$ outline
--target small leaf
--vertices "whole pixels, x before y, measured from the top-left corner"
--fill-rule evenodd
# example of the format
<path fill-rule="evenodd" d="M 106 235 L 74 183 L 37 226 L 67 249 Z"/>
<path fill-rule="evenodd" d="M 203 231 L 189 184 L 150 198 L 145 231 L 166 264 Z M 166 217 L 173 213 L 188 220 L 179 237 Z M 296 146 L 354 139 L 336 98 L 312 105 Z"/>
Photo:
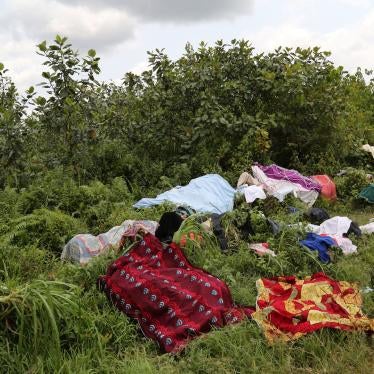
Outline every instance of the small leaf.
<path fill-rule="evenodd" d="M 4 68 L 4 64 L 0 62 L 0 70 L 1 72 Z"/>
<path fill-rule="evenodd" d="M 38 47 L 40 51 L 45 52 L 47 50 L 46 41 L 45 39 L 44 41 L 37 46 Z"/>
<path fill-rule="evenodd" d="M 94 58 L 96 55 L 96 51 L 93 49 L 89 49 L 88 54 L 88 56 Z"/>

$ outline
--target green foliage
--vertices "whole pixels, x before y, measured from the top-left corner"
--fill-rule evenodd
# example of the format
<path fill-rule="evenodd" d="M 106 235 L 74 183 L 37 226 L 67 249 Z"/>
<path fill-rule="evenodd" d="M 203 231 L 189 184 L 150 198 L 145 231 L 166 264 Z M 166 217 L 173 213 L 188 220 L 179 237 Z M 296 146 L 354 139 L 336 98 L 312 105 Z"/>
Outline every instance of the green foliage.
<path fill-rule="evenodd" d="M 18 179 L 18 175 L 22 169 L 25 161 L 24 152 L 26 148 L 26 144 L 29 133 L 28 127 L 24 126 L 23 119 L 26 114 L 27 103 L 35 94 L 33 86 L 27 90 L 25 97 L 20 97 L 14 83 L 7 74 L 8 71 L 1 62 L 0 67 L 0 168 L 2 171 L 0 178 L 0 186 L 4 186 L 5 182 L 17 184 Z"/>
<path fill-rule="evenodd" d="M 45 59 L 42 86 L 48 95 L 34 98 L 35 92 L 32 86 L 21 99 L 5 69 L 0 70 L 0 125 L 0 145 L 3 149 L 3 165 L 8 171 L 3 179 L 16 186 L 26 186 L 35 176 L 60 167 L 72 174 L 79 184 L 96 179 L 107 182 L 118 176 L 124 177 L 129 187 L 149 189 L 158 185 L 162 177 L 166 177 L 172 185 L 185 183 L 193 177 L 210 172 L 223 173 L 231 182 L 254 161 L 265 162 L 274 161 L 286 167 L 293 167 L 305 173 L 335 173 L 347 165 L 367 167 L 372 160 L 359 149 L 362 144 L 374 142 L 372 129 L 374 100 L 372 82 L 359 70 L 352 75 L 330 62 L 328 53 L 316 48 L 279 48 L 267 54 L 256 54 L 253 46 L 246 40 L 233 40 L 228 44 L 218 40 L 213 47 L 201 42 L 196 50 L 188 43 L 183 56 L 172 61 L 162 49 L 149 52 L 149 69 L 138 75 L 126 73 L 121 84 L 101 83 L 97 80 L 100 59 L 92 48 L 84 58 L 79 55 L 65 37 L 57 35 L 53 43 L 42 42 L 38 46 L 38 53 Z M 26 106 L 32 100 L 33 111 L 25 112 Z"/>
<path fill-rule="evenodd" d="M 349 173 L 335 179 L 338 195 L 336 204 L 317 199 L 316 205 L 327 209 L 330 215 L 347 215 L 361 224 L 373 217 L 373 207 L 350 204 L 366 184 L 366 173 L 373 173 L 372 157 L 359 149 L 363 143 L 373 144 L 374 102 L 374 83 L 359 70 L 352 75 L 329 61 L 329 54 L 316 48 L 279 48 L 270 53 L 257 54 L 249 42 L 235 39 L 228 45 L 219 40 L 213 47 L 202 43 L 195 50 L 189 43 L 180 59 L 171 60 L 162 49 L 149 53 L 149 69 L 138 75 L 126 73 L 121 84 L 98 82 L 99 58 L 92 48 L 81 58 L 65 37 L 57 36 L 53 43 L 41 42 L 37 51 L 44 58 L 43 87 L 46 95 L 37 97 L 33 86 L 20 96 L 5 67 L 0 63 L 0 307 L 0 371 L 12 373 L 31 372 L 175 373 L 290 372 L 349 372 L 370 373 L 373 366 L 372 343 L 364 334 L 323 330 L 292 343 L 269 346 L 258 326 L 250 321 L 211 332 L 191 342 L 180 355 L 161 355 L 155 344 L 144 337 L 135 322 L 113 308 L 102 293 L 96 289 L 96 280 L 117 256 L 114 250 L 95 258 L 84 268 L 59 261 L 62 247 L 74 234 L 84 232 L 101 233 L 127 219 L 157 219 L 174 206 L 166 204 L 144 210 L 133 210 L 132 203 L 142 196 L 151 196 L 205 173 L 218 172 L 234 184 L 242 171 L 247 170 L 253 161 L 279 163 L 307 174 L 335 173 L 344 168 Z M 228 251 L 222 252 L 214 235 L 204 232 L 199 224 L 205 216 L 195 215 L 186 220 L 174 237 L 177 242 L 183 235 L 194 231 L 196 239 L 187 239 L 184 250 L 190 262 L 227 281 L 236 304 L 255 305 L 257 292 L 254 284 L 258 278 L 292 274 L 303 277 L 322 270 L 336 279 L 357 282 L 361 288 L 374 287 L 374 235 L 353 239 L 359 253 L 344 257 L 339 250 L 333 250 L 331 264 L 321 264 L 316 253 L 298 245 L 305 233 L 298 223 L 304 220 L 305 204 L 288 196 L 282 204 L 272 197 L 249 205 L 238 197 L 235 210 L 224 216 L 223 223 L 229 246 Z M 248 245 L 255 242 L 268 242 L 277 257 L 257 255 Z M 364 293 L 364 312 L 374 317 L 374 292 Z M 244 238 L 239 228 L 249 220 L 256 234 Z M 279 222 L 282 228 L 279 234 L 273 235 L 266 218 Z M 300 209 L 296 214 L 289 214 L 288 205 Z"/>
<path fill-rule="evenodd" d="M 31 214 L 20 217 L 10 221 L 10 231 L 4 235 L 3 240 L 7 243 L 13 243 L 22 246 L 32 243 L 41 247 L 52 251 L 59 252 L 68 239 L 80 232 L 85 232 L 87 229 L 77 220 L 59 211 L 53 211 L 42 208 L 36 210 Z"/>
<path fill-rule="evenodd" d="M 368 180 L 366 174 L 364 170 L 349 168 L 344 175 L 335 178 L 336 187 L 337 189 L 338 197 L 346 201 L 357 198 L 362 189 L 368 185 Z"/>

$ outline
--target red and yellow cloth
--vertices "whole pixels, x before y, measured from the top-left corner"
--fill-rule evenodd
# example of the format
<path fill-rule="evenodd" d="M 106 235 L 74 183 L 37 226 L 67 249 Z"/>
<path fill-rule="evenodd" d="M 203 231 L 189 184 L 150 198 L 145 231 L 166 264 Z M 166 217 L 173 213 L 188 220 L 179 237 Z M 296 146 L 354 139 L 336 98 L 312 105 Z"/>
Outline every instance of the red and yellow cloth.
<path fill-rule="evenodd" d="M 287 341 L 296 339 L 310 332 L 326 327 L 347 330 L 357 330 L 374 331 L 374 319 L 367 318 L 361 311 L 362 299 L 356 285 L 343 281 L 335 281 L 323 273 L 317 273 L 312 276 L 301 280 L 293 276 L 280 276 L 269 279 L 265 278 L 260 279 L 256 282 L 258 293 L 256 305 L 256 310 L 251 317 L 263 328 L 267 339 L 271 342 L 279 340 Z"/>

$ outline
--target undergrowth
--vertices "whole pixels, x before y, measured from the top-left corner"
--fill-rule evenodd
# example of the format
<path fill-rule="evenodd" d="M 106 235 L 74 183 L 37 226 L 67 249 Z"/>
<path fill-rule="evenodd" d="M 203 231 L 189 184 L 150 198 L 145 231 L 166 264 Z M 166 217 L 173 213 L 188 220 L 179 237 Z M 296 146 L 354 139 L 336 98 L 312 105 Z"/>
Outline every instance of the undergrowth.
<path fill-rule="evenodd" d="M 59 187 L 46 178 L 42 188 L 37 183 L 21 191 L 7 189 L 0 192 L 0 253 L 0 371 L 6 373 L 157 373 L 336 373 L 340 372 L 371 373 L 374 366 L 373 339 L 365 334 L 324 329 L 291 343 L 268 345 L 260 328 L 250 320 L 205 334 L 191 342 L 184 351 L 176 355 L 162 354 L 155 343 L 144 337 L 135 322 L 119 312 L 108 303 L 106 297 L 96 289 L 96 279 L 118 255 L 113 251 L 93 259 L 85 268 L 61 262 L 59 258 L 63 244 L 78 232 L 102 232 L 126 219 L 157 219 L 172 206 L 165 205 L 140 211 L 130 207 L 138 196 L 129 192 L 124 181 L 117 179 L 107 186 L 96 181 L 84 187 L 62 178 Z M 225 216 L 222 223 L 228 238 L 228 251 L 222 252 L 215 237 L 200 230 L 199 224 L 205 217 L 192 217 L 185 222 L 174 238 L 178 242 L 184 234 L 194 230 L 199 236 L 197 240 L 187 239 L 185 253 L 192 264 L 203 268 L 227 282 L 236 303 L 242 305 L 255 305 L 257 292 L 254 284 L 258 278 L 279 275 L 293 275 L 303 277 L 319 271 L 324 271 L 335 279 L 356 282 L 365 292 L 363 310 L 370 317 L 374 317 L 374 273 L 374 235 L 352 239 L 358 247 L 358 254 L 343 256 L 337 249 L 330 264 L 322 264 L 315 253 L 300 246 L 298 241 L 306 234 L 297 223 L 305 220 L 304 212 L 307 208 L 292 198 L 280 204 L 271 200 L 251 205 L 238 204 L 237 209 Z M 316 205 L 323 206 L 333 215 L 348 215 L 363 224 L 374 215 L 373 207 L 367 207 L 363 210 L 355 210 L 339 202 L 333 205 L 318 200 Z M 260 257 L 247 247 L 249 242 L 267 241 L 277 256 Z M 249 218 L 256 234 L 243 237 L 238 227 Z M 265 218 L 281 223 L 284 230 L 274 235 Z M 290 214 L 289 205 L 299 209 Z"/>

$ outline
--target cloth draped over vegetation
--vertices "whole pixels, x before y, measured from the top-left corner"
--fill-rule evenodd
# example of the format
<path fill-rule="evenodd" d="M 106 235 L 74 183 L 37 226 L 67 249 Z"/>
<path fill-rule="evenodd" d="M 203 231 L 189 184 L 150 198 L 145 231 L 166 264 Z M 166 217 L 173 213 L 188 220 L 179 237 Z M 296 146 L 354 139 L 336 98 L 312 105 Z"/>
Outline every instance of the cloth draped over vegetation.
<path fill-rule="evenodd" d="M 258 53 L 248 40 L 235 40 L 194 47 L 188 43 L 181 57 L 172 60 L 163 49 L 149 52 L 149 67 L 139 74 L 127 73 L 119 83 L 100 81 L 100 60 L 93 48 L 81 57 L 65 37 L 57 36 L 52 43 L 41 42 L 37 51 L 44 61 L 40 93 L 33 87 L 19 93 L 11 77 L 13 68 L 0 64 L 0 366 L 4 372 L 91 372 L 99 370 L 106 372 L 240 372 L 244 371 L 283 372 L 329 372 L 333 360 L 336 373 L 350 368 L 363 373 L 374 365 L 371 342 L 364 333 L 347 334 L 342 330 L 372 331 L 374 244 L 372 215 L 373 165 L 374 82 L 371 71 L 348 72 L 333 63 L 329 53 L 316 48 L 279 48 L 268 53 Z M 328 210 L 314 215 L 320 226 L 329 218 L 348 216 L 360 222 L 361 238 L 351 222 L 346 233 L 328 234 L 336 245 L 328 249 L 330 263 L 319 262 L 318 254 L 299 244 L 308 232 L 307 204 Z M 149 232 L 143 239 L 149 246 L 116 235 L 117 226 L 126 220 L 156 223 L 173 209 L 170 203 L 196 203 L 198 213 L 174 212 L 175 221 L 167 222 L 162 238 L 171 244 L 162 246 Z M 255 163 L 297 173 L 322 185 L 322 192 L 294 180 L 269 178 Z M 256 325 L 246 318 L 254 309 L 237 306 L 234 300 L 240 305 L 256 305 L 255 320 L 262 326 L 269 341 L 290 340 L 325 326 L 341 331 L 320 331 L 294 344 L 269 346 Z M 139 320 L 138 311 L 143 315 L 139 322 L 145 334 L 167 351 L 176 352 L 190 342 L 183 355 L 161 355 L 156 346 L 143 338 L 133 319 Z M 147 210 L 132 207 L 142 196 L 157 196 Z M 201 179 L 209 184 L 209 193 L 199 184 L 190 189 L 185 202 L 178 193 Z M 107 268 L 107 275 L 99 278 L 108 300 L 124 313 L 118 313 L 96 287 L 97 279 Z M 194 290 L 199 296 L 194 308 L 187 310 Z M 109 243 L 129 255 L 120 257 L 108 247 Z M 240 175 L 237 188 L 245 194 L 235 197 L 234 184 Z M 364 302 L 361 311 L 361 295 L 353 281 L 361 285 Z M 65 243 L 69 243 L 62 257 L 76 262 L 59 261 Z M 169 193 L 176 199 L 157 199 Z M 230 328 L 214 328 L 241 321 Z M 142 257 L 135 251 L 152 250 Z M 75 241 L 77 233 L 88 241 Z M 110 266 L 111 262 L 120 262 L 118 269 Z M 176 300 L 170 311 L 164 306 Z M 194 339 L 198 334 L 210 331 L 200 339 Z M 139 288 L 134 277 L 142 277 Z M 170 248 L 178 258 L 168 256 Z M 142 274 L 141 265 L 150 271 Z"/>
<path fill-rule="evenodd" d="M 264 330 L 266 338 L 271 342 L 282 340 L 287 341 L 297 339 L 306 334 L 325 327 L 347 330 L 359 330 L 374 331 L 374 319 L 370 319 L 363 315 L 361 308 L 362 304 L 362 299 L 359 291 L 355 285 L 344 281 L 336 281 L 322 273 L 318 273 L 304 279 L 298 279 L 294 276 L 267 278 L 260 279 L 256 283 L 258 294 L 256 305 L 256 312 L 251 316 Z"/>
<path fill-rule="evenodd" d="M 191 265 L 180 248 L 175 243 L 165 246 L 154 236 L 147 234 L 140 243 L 124 256 L 116 260 L 108 269 L 107 274 L 99 279 L 99 286 L 107 295 L 109 300 L 120 310 L 130 316 L 137 319 L 144 334 L 159 343 L 163 350 L 167 352 L 176 352 L 185 346 L 189 340 L 213 328 L 241 321 L 246 315 L 250 316 L 254 309 L 235 307 L 229 289 L 225 283 L 201 269 L 196 268 Z"/>

